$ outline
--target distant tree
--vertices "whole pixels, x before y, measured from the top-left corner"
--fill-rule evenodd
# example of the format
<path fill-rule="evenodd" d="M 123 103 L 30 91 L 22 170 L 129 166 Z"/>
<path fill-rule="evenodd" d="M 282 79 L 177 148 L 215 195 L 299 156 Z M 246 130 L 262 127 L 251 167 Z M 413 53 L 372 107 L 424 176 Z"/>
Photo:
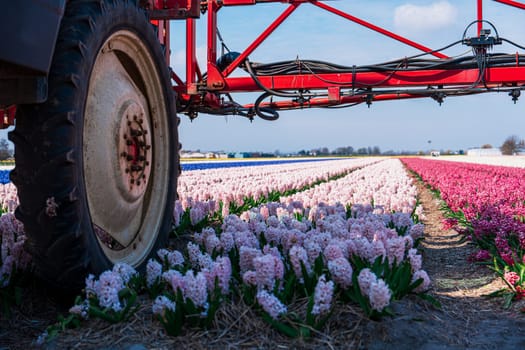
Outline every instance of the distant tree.
<path fill-rule="evenodd" d="M 491 149 L 494 147 L 490 144 L 485 144 L 480 147 L 483 149 Z"/>
<path fill-rule="evenodd" d="M 367 152 L 367 148 L 360 148 L 357 150 L 357 154 L 361 155 L 365 155 L 369 154 Z"/>
<path fill-rule="evenodd" d="M 502 154 L 507 155 L 512 155 L 516 152 L 518 148 L 523 147 L 524 143 L 525 144 L 524 140 L 520 140 L 517 135 L 513 135 L 508 137 L 507 138 L 504 142 L 500 148 Z"/>
<path fill-rule="evenodd" d="M 5 160 L 11 157 L 12 156 L 12 152 L 9 148 L 9 144 L 7 140 L 3 139 L 0 139 L 0 160 Z"/>
<path fill-rule="evenodd" d="M 376 155 L 380 155 L 381 153 L 380 148 L 378 146 L 374 146 L 372 150 L 372 153 L 370 154 Z"/>

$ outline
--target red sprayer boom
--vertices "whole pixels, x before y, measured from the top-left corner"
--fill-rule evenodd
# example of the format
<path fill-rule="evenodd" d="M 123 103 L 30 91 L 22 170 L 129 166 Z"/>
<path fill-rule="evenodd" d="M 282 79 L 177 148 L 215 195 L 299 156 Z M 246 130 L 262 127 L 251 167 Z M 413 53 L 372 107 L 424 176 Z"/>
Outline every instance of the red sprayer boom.
<path fill-rule="evenodd" d="M 482 1 L 478 0 L 478 18 L 468 27 L 477 26 L 477 37 L 469 38 L 464 35 L 462 39 L 451 45 L 467 45 L 472 47 L 473 55 L 454 59 L 442 53 L 410 40 L 329 5 L 325 2 L 312 0 L 261 0 L 212 0 L 200 2 L 200 9 L 207 17 L 207 59 L 205 69 L 200 67 L 196 59 L 195 29 L 196 19 L 192 17 L 186 18 L 186 82 L 173 72 L 174 88 L 178 95 L 178 110 L 193 118 L 200 112 L 214 114 L 237 114 L 251 118 L 256 115 L 272 121 L 278 117 L 277 110 L 344 105 L 352 106 L 356 104 L 387 100 L 430 97 L 441 103 L 445 97 L 473 94 L 495 91 L 505 91 L 516 101 L 525 82 L 524 56 L 516 53 L 507 55 L 490 55 L 489 50 L 504 41 L 521 47 L 499 36 L 495 27 L 490 23 L 483 20 Z M 298 60 L 275 64 L 257 64 L 250 62 L 249 57 L 299 6 L 313 6 L 377 32 L 385 36 L 421 50 L 423 54 L 377 65 L 372 68 L 356 66 L 340 66 L 332 63 Z M 217 13 L 231 6 L 241 6 L 254 5 L 262 2 L 288 3 L 283 12 L 242 52 L 229 52 L 221 57 L 217 56 Z M 255 91 L 263 93 L 251 104 L 241 105 L 232 100 L 230 93 Z M 519 8 L 525 8 L 525 4 L 509 0 L 496 1 Z M 244 69 L 250 76 L 242 77 L 230 77 L 236 69 Z M 189 11 L 196 8 L 195 1 L 185 6 Z M 170 1 L 174 3 L 185 1 Z"/>

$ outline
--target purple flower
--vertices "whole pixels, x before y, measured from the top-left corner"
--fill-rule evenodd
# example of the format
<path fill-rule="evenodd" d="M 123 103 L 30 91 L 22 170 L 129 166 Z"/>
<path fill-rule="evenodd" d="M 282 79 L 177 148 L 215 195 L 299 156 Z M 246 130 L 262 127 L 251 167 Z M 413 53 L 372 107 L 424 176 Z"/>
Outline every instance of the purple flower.
<path fill-rule="evenodd" d="M 208 297 L 207 287 L 207 283 L 205 275 L 201 272 L 197 272 L 196 276 L 192 270 L 188 270 L 184 277 L 184 286 L 183 293 L 185 298 L 191 299 L 195 306 L 204 308 L 206 311 L 208 307 L 207 299 Z"/>
<path fill-rule="evenodd" d="M 330 310 L 334 292 L 334 285 L 333 281 L 326 282 L 326 278 L 323 274 L 319 279 L 315 289 L 314 296 L 314 304 L 312 310 L 312 314 L 317 315 L 323 315 L 329 312 Z"/>
<path fill-rule="evenodd" d="M 333 243 L 331 243 L 324 249 L 323 253 L 327 260 L 329 261 L 334 260 L 340 258 L 344 258 L 345 256 L 344 252 L 343 251 L 340 246 Z"/>
<path fill-rule="evenodd" d="M 162 273 L 162 265 L 153 259 L 150 259 L 147 264 L 146 269 L 146 276 L 147 286 L 150 287 L 156 282 L 159 281 Z"/>
<path fill-rule="evenodd" d="M 418 254 L 416 249 L 410 249 L 408 252 L 408 258 L 412 268 L 412 272 L 414 272 L 420 270 L 422 266 L 422 256 Z"/>
<path fill-rule="evenodd" d="M 352 277 L 353 271 L 351 266 L 349 262 L 346 258 L 339 258 L 328 262 L 328 269 L 331 275 L 333 280 L 340 285 L 343 289 L 347 289 L 348 287 L 352 285 Z"/>
<path fill-rule="evenodd" d="M 262 255 L 261 251 L 258 249 L 242 246 L 239 250 L 239 258 L 240 272 L 243 273 L 249 270 L 253 270 L 254 269 L 254 265 L 253 260 L 257 257 Z"/>
<path fill-rule="evenodd" d="M 242 275 L 243 283 L 244 283 L 248 285 L 255 286 L 257 285 L 257 275 L 255 271 L 253 271 L 249 270 L 251 271 L 247 271 Z"/>
<path fill-rule="evenodd" d="M 117 273 L 121 276 L 124 283 L 128 283 L 132 276 L 139 274 L 138 273 L 132 266 L 124 263 L 116 263 L 113 268 L 113 272 Z"/>
<path fill-rule="evenodd" d="M 165 315 L 166 310 L 173 312 L 175 312 L 176 308 L 176 303 L 172 301 L 168 298 L 166 296 L 160 295 L 155 300 L 152 306 L 152 310 L 153 314 L 160 316 L 162 318 L 164 318 L 164 313 Z"/>
<path fill-rule="evenodd" d="M 414 289 L 414 293 L 419 293 L 427 291 L 430 287 L 431 283 L 430 279 L 426 271 L 422 270 L 418 270 L 413 274 L 411 282 L 413 282 L 412 283 L 421 278 L 423 281 L 419 286 Z"/>
<path fill-rule="evenodd" d="M 253 261 L 256 273 L 256 279 L 258 288 L 272 290 L 275 284 L 275 279 L 276 275 L 275 270 L 275 260 L 276 258 L 272 255 L 268 254 L 255 258 Z"/>
<path fill-rule="evenodd" d="M 209 292 L 213 290 L 215 286 L 215 281 L 217 278 L 219 288 L 220 288 L 223 295 L 227 295 L 229 292 L 229 286 L 232 272 L 232 268 L 230 260 L 228 257 L 218 257 L 213 264 L 211 271 L 208 272 L 206 276 L 207 278 Z"/>
<path fill-rule="evenodd" d="M 369 295 L 370 289 L 372 284 L 377 282 L 377 277 L 370 269 L 366 268 L 360 271 L 357 279 L 362 295 Z"/>
<path fill-rule="evenodd" d="M 307 252 L 303 247 L 299 246 L 292 246 L 289 252 L 289 256 L 290 262 L 296 275 L 301 282 L 303 279 L 303 275 L 302 266 L 303 264 L 307 274 L 311 274 L 311 266 L 309 262 Z"/>
<path fill-rule="evenodd" d="M 380 312 L 387 306 L 390 304 L 391 292 L 387 284 L 381 279 L 377 279 L 376 281 L 371 283 L 370 286 L 368 295 L 370 302 L 371 308 Z"/>
<path fill-rule="evenodd" d="M 275 295 L 271 294 L 264 290 L 260 290 L 257 294 L 257 299 L 258 303 L 263 309 L 265 311 L 276 321 L 279 317 L 279 316 L 287 312 L 287 309 L 285 305 L 281 303 L 281 302 Z"/>

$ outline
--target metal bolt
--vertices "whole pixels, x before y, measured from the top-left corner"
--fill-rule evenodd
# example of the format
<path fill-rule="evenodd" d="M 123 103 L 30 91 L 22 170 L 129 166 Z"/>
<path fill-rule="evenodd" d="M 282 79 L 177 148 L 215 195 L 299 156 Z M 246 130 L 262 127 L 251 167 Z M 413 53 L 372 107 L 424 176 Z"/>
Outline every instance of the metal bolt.
<path fill-rule="evenodd" d="M 133 143 L 131 140 L 127 140 L 126 145 L 131 146 Z"/>
<path fill-rule="evenodd" d="M 145 163 L 146 166 L 149 166 L 150 164 L 147 160 Z"/>
<path fill-rule="evenodd" d="M 121 155 L 121 157 L 126 157 L 127 155 L 127 153 L 126 152 L 122 152 Z"/>
<path fill-rule="evenodd" d="M 130 169 L 129 168 L 125 168 L 125 173 L 129 173 L 130 171 Z"/>
<path fill-rule="evenodd" d="M 135 158 L 133 156 L 129 155 L 127 155 L 126 159 L 129 161 L 131 161 Z"/>
<path fill-rule="evenodd" d="M 138 117 L 136 116 L 138 115 L 134 115 L 133 117 L 133 121 L 134 119 L 136 121 Z"/>
<path fill-rule="evenodd" d="M 130 183 L 133 184 L 134 184 L 134 179 L 132 179 L 134 178 L 130 179 Z"/>
<path fill-rule="evenodd" d="M 130 126 L 131 126 L 131 121 L 128 121 L 127 125 Z"/>
<path fill-rule="evenodd" d="M 140 180 L 137 180 L 137 186 L 140 186 L 141 183 Z"/>

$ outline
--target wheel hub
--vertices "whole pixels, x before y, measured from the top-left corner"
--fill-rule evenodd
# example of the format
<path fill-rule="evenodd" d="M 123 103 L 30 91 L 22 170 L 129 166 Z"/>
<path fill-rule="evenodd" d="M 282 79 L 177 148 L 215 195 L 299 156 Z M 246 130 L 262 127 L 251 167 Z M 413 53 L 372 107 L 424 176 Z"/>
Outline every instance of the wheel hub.
<path fill-rule="evenodd" d="M 123 111 L 121 118 L 119 137 L 119 166 L 121 177 L 121 188 L 124 196 L 129 196 L 131 200 L 139 198 L 146 190 L 151 168 L 151 137 L 149 129 L 149 124 L 145 118 L 145 113 L 141 106 L 137 103 L 131 102 Z"/>

